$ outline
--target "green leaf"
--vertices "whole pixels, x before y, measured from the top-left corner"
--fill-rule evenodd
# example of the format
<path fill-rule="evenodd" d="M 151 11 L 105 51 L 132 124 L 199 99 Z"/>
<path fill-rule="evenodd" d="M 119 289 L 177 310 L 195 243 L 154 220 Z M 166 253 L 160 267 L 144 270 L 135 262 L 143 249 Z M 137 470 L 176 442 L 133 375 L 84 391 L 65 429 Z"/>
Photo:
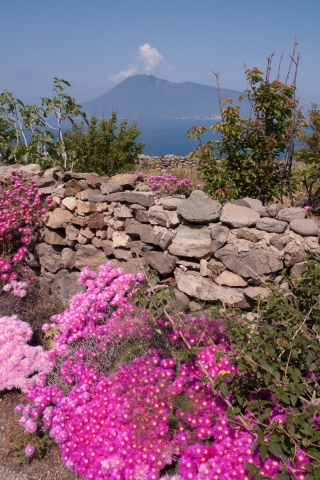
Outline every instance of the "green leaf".
<path fill-rule="evenodd" d="M 227 396 L 229 392 L 228 387 L 226 382 L 221 382 L 219 386 L 220 391 L 223 396 Z"/>

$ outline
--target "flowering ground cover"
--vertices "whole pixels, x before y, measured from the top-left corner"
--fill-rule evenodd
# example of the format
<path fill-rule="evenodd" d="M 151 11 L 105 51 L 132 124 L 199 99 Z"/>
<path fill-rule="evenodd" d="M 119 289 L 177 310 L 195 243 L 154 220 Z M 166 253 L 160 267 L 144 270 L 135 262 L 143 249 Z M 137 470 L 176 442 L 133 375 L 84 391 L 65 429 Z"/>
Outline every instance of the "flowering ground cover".
<path fill-rule="evenodd" d="M 0 194 L 0 245 L 1 249 L 0 266 L 0 280 L 6 282 L 3 288 L 6 291 L 11 291 L 15 296 L 24 297 L 29 283 L 33 279 L 29 277 L 27 281 L 20 281 L 17 271 L 17 265 L 23 261 L 28 251 L 27 247 L 30 242 L 35 229 L 39 224 L 39 219 L 45 217 L 47 211 L 51 206 L 51 197 L 48 196 L 43 202 L 35 182 L 31 180 L 25 185 L 23 181 L 23 173 L 18 171 L 13 170 L 9 184 Z"/>
<path fill-rule="evenodd" d="M 163 479 L 168 480 L 249 478 L 250 465 L 258 470 L 258 478 L 276 478 L 279 473 L 287 478 L 303 480 L 307 477 L 306 467 L 311 461 L 302 450 L 296 450 L 294 463 L 285 463 L 275 455 L 262 455 L 254 446 L 257 436 L 244 425 L 255 426 L 255 418 L 249 414 L 243 419 L 235 415 L 231 424 L 226 400 L 219 390 L 212 388 L 212 381 L 222 377 L 228 385 L 232 377 L 241 375 L 236 365 L 230 359 L 232 344 L 220 321 L 205 317 L 193 318 L 181 314 L 179 321 L 168 318 L 151 320 L 148 310 L 138 310 L 130 301 L 144 279 L 144 275 L 125 275 L 121 269 L 113 269 L 111 262 L 100 268 L 99 276 L 85 267 L 78 281 L 88 288 L 71 299 L 69 309 L 52 318 L 52 323 L 43 327 L 56 343 L 49 353 L 50 361 L 54 366 L 49 373 L 43 372 L 38 375 L 37 385 L 30 386 L 26 393 L 29 402 L 16 407 L 21 416 L 20 423 L 29 431 L 47 431 L 59 446 L 64 464 L 85 479 Z M 271 426 L 277 422 L 285 422 L 287 409 L 276 399 L 267 421 Z M 25 446 L 27 455 L 34 454 L 31 441 Z M 192 349 L 186 353 L 186 343 Z"/>
<path fill-rule="evenodd" d="M 144 180 L 147 184 L 157 195 L 166 194 L 190 194 L 193 189 L 202 189 L 202 183 L 195 184 L 187 178 L 179 179 L 177 176 L 166 173 L 159 175 L 150 175 L 139 173 L 139 177 Z"/>

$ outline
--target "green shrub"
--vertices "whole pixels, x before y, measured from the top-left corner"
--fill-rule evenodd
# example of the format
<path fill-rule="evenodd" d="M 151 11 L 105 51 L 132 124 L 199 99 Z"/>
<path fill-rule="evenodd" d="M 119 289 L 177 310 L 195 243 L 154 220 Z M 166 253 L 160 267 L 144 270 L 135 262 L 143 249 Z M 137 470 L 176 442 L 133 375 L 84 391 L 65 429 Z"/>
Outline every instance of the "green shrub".
<path fill-rule="evenodd" d="M 80 172 L 93 172 L 103 175 L 112 175 L 118 172 L 124 172 L 133 169 L 138 155 L 143 151 L 145 144 L 141 143 L 136 144 L 136 138 L 142 133 L 137 128 L 137 123 L 129 125 L 127 120 L 123 120 L 117 127 L 117 116 L 114 110 L 109 118 L 103 118 L 99 123 L 97 118 L 92 117 L 88 125 L 88 130 L 85 131 L 83 122 L 79 124 L 74 124 L 71 130 L 64 131 L 64 139 L 69 158 L 72 161 L 74 170 Z"/>
<path fill-rule="evenodd" d="M 224 326 L 232 343 L 231 361 L 237 364 L 240 375 L 233 375 L 228 385 L 221 379 L 217 382 L 225 397 L 230 399 L 229 413 L 231 423 L 235 413 L 249 424 L 253 421 L 252 431 L 258 436 L 254 445 L 263 459 L 269 454 L 273 454 L 285 462 L 300 450 L 304 450 L 314 461 L 307 467 L 312 474 L 309 478 L 320 478 L 320 308 L 319 290 L 320 278 L 320 266 L 318 262 L 309 261 L 304 277 L 300 280 L 284 275 L 289 284 L 289 291 L 274 290 L 263 309 L 259 311 L 259 319 L 254 326 L 251 321 L 245 320 L 235 323 L 234 318 L 225 321 Z M 275 406 L 279 414 L 270 421 L 271 412 Z"/>

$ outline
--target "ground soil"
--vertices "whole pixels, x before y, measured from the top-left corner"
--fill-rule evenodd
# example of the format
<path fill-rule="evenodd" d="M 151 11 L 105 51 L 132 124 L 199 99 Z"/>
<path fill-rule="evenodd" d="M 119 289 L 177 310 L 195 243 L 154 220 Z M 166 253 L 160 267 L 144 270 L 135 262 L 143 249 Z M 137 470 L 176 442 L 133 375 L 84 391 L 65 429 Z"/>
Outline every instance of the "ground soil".
<path fill-rule="evenodd" d="M 0 480 L 74 480 L 82 478 L 66 468 L 61 461 L 59 449 L 54 442 L 52 446 L 46 454 L 40 459 L 30 459 L 26 456 L 26 462 L 22 463 L 18 461 L 13 455 L 8 454 L 8 449 L 11 439 L 12 425 L 17 424 L 18 415 L 14 413 L 15 406 L 23 401 L 24 395 L 17 391 L 0 392 Z"/>

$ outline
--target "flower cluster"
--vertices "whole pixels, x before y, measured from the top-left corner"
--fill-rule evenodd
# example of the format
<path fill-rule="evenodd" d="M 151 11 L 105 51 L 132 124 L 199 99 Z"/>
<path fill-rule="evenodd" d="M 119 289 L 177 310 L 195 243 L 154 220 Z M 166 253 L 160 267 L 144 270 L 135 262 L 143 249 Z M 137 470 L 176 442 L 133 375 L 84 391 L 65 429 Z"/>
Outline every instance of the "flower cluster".
<path fill-rule="evenodd" d="M 170 194 L 176 194 L 191 193 L 191 190 L 195 188 L 200 189 L 202 188 L 202 184 L 195 185 L 187 178 L 180 180 L 175 176 L 167 174 L 160 175 L 154 176 L 153 175 L 149 176 L 139 172 L 139 177 L 143 179 L 152 190 L 158 195 L 165 193 Z"/>
<path fill-rule="evenodd" d="M 207 376 L 214 380 L 222 374 L 227 382 L 229 375 L 239 375 L 236 366 L 231 364 L 228 354 L 232 346 L 218 319 L 214 321 L 206 317 L 194 318 L 182 317 L 179 327 L 167 320 L 158 319 L 152 324 L 146 312 L 138 313 L 130 303 L 130 298 L 144 278 L 143 274 L 125 275 L 122 269 L 113 269 L 111 262 L 101 267 L 98 277 L 86 267 L 82 272 L 78 282 L 88 287 L 70 301 L 69 309 L 53 318 L 54 323 L 43 328 L 47 332 L 60 330 L 54 336 L 57 345 L 49 352 L 49 359 L 67 388 L 46 381 L 46 374 L 40 374 L 40 381 L 28 389 L 27 396 L 32 405 L 19 406 L 18 411 L 23 415 L 19 422 L 30 432 L 34 431 L 37 417 L 42 416 L 43 427 L 58 444 L 62 453 L 62 461 L 84 479 L 152 480 L 225 479 L 234 478 L 248 479 L 246 464 L 254 464 L 263 476 L 274 479 L 284 466 L 281 461 L 272 455 L 264 461 L 258 452 L 253 450 L 255 438 L 251 432 L 244 429 L 238 419 L 234 418 L 235 428 L 230 427 L 227 416 L 227 407 L 218 390 L 214 392 Z M 145 354 L 126 364 L 120 363 L 108 372 L 99 370 L 96 360 L 104 352 L 127 339 L 150 341 L 157 330 L 161 332 L 162 343 L 157 348 L 149 347 Z M 307 474 L 304 465 L 310 462 L 304 452 L 297 452 L 294 468 L 291 464 L 285 466 L 296 480 L 304 480 Z M 182 352 L 181 334 L 192 347 L 197 347 L 194 355 L 185 362 L 177 361 L 173 352 Z M 285 413 L 276 403 L 269 420 L 285 420 Z M 95 347 L 83 346 L 83 342 L 95 338 Z M 247 417 L 247 422 L 254 426 L 254 419 Z M 169 468 L 174 475 L 166 474 Z"/>
<path fill-rule="evenodd" d="M 12 256 L 12 252 L 19 244 L 29 245 L 34 229 L 39 225 L 39 219 L 45 217 L 47 209 L 51 207 L 51 197 L 47 197 L 45 208 L 44 206 L 36 184 L 33 180 L 30 180 L 27 185 L 22 184 L 23 177 L 23 173 L 18 171 L 12 171 L 11 184 L 9 188 L 5 189 L 0 194 L 0 239 L 3 255 L 5 254 L 11 258 L 0 257 L 0 279 L 6 281 L 5 291 L 11 291 L 13 294 L 21 297 L 26 295 L 26 286 L 25 282 L 17 282 L 18 274 L 13 270 L 16 265 L 24 260 L 29 249 L 25 246 L 20 246 Z"/>
<path fill-rule="evenodd" d="M 0 390 L 16 388 L 20 388 L 23 392 L 27 391 L 29 387 L 38 383 L 43 375 L 48 372 L 53 368 L 53 364 L 49 362 L 49 354 L 40 347 L 31 347 L 28 344 L 32 336 L 32 331 L 29 324 L 20 320 L 15 314 L 9 317 L 0 317 Z"/>

